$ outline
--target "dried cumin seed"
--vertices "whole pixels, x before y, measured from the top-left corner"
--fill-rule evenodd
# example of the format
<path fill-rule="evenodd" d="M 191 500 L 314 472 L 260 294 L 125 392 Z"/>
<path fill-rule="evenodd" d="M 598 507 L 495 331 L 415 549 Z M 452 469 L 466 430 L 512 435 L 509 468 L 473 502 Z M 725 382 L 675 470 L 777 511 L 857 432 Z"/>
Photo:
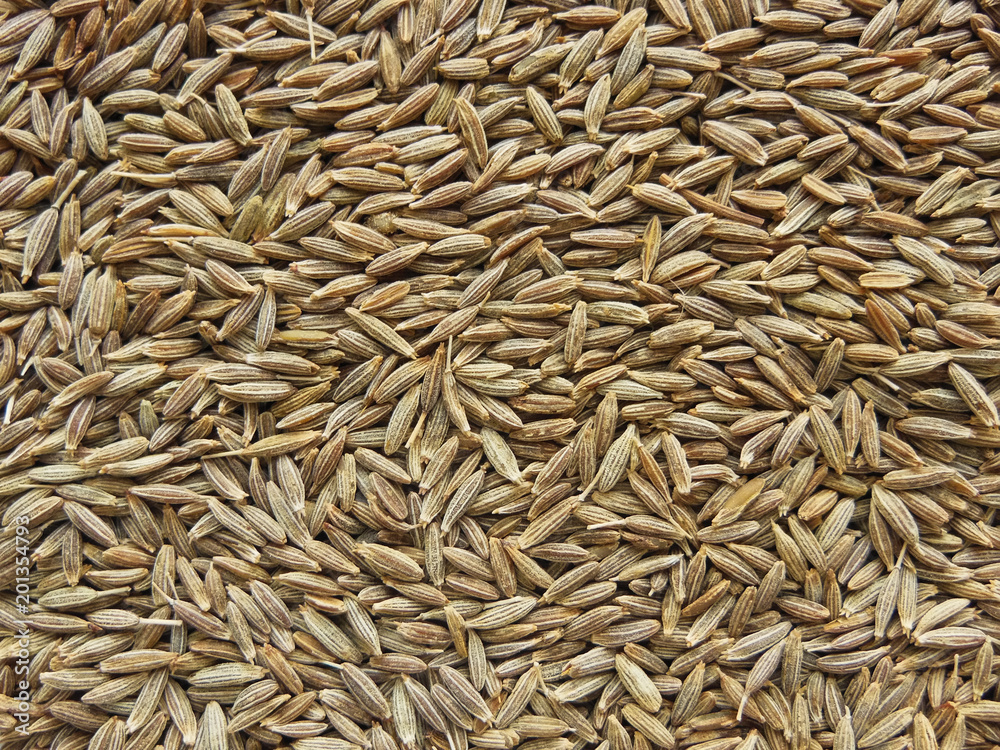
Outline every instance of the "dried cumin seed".
<path fill-rule="evenodd" d="M 41 684 L 72 695 L 39 699 L 53 731 L 89 731 L 96 746 L 135 747 L 290 741 L 302 750 L 419 743 L 484 746 L 654 745 L 836 747 L 961 747 L 993 740 L 991 593 L 993 526 L 995 284 L 996 107 L 986 102 L 997 36 L 975 7 L 910 0 L 869 8 L 808 2 L 793 9 L 662 1 L 654 11 L 586 6 L 553 11 L 489 1 L 305 5 L 189 14 L 143 2 L 132 10 L 61 0 L 48 11 L 14 8 L 1 23 L 11 83 L 1 98 L 0 215 L 10 270 L 2 291 L 3 523 L 24 523 L 32 547 L 33 627 L 45 637 Z M 243 690 L 264 668 L 276 679 Z"/>

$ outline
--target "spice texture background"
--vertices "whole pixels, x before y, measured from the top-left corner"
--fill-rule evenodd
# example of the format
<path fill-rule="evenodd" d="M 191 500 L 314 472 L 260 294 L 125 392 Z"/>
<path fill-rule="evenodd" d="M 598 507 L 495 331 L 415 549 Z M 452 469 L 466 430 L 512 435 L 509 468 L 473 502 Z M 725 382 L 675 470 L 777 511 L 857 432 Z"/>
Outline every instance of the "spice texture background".
<path fill-rule="evenodd" d="M 1000 745 L 996 640 L 1000 635 L 1000 303 L 1000 8 L 994 0 L 615 0 L 298 0 L 203 3 L 183 0 L 0 0 L 0 746 L 6 750 L 513 750 L 990 750 Z"/>

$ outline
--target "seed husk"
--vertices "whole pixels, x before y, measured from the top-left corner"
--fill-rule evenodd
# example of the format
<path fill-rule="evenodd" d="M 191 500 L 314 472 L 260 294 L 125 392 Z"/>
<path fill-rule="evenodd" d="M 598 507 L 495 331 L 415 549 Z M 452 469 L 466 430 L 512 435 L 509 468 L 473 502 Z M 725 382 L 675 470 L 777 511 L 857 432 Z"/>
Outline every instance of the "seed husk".
<path fill-rule="evenodd" d="M 534 5 L 516 0 L 349 0 L 221 6 L 60 0 L 3 9 L 0 108 L 0 590 L 29 599 L 24 613 L 1 604 L 3 693 L 20 690 L 20 620 L 31 628 L 28 723 L 5 703 L 0 746 L 123 748 L 223 747 L 552 749 L 975 748 L 996 745 L 997 508 L 1000 152 L 995 9 L 990 2 L 720 2 Z"/>

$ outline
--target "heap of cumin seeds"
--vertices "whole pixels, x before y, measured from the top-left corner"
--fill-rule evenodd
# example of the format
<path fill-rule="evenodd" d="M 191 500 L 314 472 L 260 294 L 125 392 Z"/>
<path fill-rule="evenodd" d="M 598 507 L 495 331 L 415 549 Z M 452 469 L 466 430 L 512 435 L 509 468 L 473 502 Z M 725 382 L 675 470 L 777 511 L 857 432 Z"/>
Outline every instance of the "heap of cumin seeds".
<path fill-rule="evenodd" d="M 997 236 L 1000 205 L 1000 10 L 993 0 L 643 0 L 583 6 L 574 0 L 326 0 L 228 3 L 179 0 L 3 0 L 0 13 L 0 746 L 6 750 L 584 750 L 988 750 L 1000 745 L 995 642 L 1000 635 L 1000 414 L 1000 250 Z M 25 541 L 30 552 L 30 608 L 19 613 L 14 595 Z M 28 673 L 21 666 L 22 622 L 30 629 Z M 30 711 L 21 714 L 20 681 L 29 682 Z"/>

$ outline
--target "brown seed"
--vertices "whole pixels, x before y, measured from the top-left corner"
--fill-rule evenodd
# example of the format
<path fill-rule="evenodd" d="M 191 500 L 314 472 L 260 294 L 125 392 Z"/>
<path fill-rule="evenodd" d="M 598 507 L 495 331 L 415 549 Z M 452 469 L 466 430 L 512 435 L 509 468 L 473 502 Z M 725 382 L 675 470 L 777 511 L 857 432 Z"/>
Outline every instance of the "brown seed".
<path fill-rule="evenodd" d="M 355 747 L 675 747 L 949 747 L 996 743 L 993 668 L 998 331 L 996 225 L 1000 110 L 991 103 L 999 45 L 988 3 L 764 3 L 660 0 L 652 6 L 543 8 L 494 0 L 297 2 L 217 8 L 59 0 L 46 9 L 12 6 L 0 22 L 8 84 L 0 94 L 0 345 L 1 570 L 28 587 L 26 615 L 0 608 L 4 628 L 33 627 L 30 730 L 44 746 L 152 747 L 289 744 L 301 750 Z"/>

